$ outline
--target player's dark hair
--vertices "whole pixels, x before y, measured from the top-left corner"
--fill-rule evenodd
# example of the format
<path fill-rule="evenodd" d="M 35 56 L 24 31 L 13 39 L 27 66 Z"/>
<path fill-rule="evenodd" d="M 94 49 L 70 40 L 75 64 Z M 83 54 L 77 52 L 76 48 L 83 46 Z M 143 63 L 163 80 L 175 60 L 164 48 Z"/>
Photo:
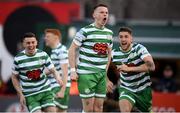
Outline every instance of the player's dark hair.
<path fill-rule="evenodd" d="M 35 37 L 36 39 L 36 35 L 35 34 L 31 32 L 28 32 L 24 34 L 22 38 L 22 42 L 25 38 L 30 38 Z"/>
<path fill-rule="evenodd" d="M 132 29 L 129 27 L 122 27 L 119 29 L 119 33 L 122 32 L 127 32 L 132 35 Z"/>
<path fill-rule="evenodd" d="M 93 10 L 93 11 L 97 9 L 99 7 L 104 7 L 108 8 L 108 6 L 104 4 L 99 4 L 95 6 Z"/>

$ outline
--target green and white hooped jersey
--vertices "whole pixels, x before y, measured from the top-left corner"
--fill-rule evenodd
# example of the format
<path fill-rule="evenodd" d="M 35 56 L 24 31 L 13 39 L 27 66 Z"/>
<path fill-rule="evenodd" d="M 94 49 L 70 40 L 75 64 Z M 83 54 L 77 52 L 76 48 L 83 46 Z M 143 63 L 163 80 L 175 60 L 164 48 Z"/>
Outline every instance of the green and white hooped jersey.
<path fill-rule="evenodd" d="M 61 64 L 64 64 L 68 63 L 68 52 L 66 47 L 60 43 L 59 43 L 57 47 L 53 49 L 52 48 L 51 55 L 52 56 L 50 56 L 53 63 L 56 69 L 61 75 L 63 74 L 61 68 Z M 60 87 L 60 85 L 58 84 L 56 80 L 53 76 L 54 75 L 49 75 L 48 78 L 49 79 L 51 83 L 51 87 L 53 88 L 57 87 Z M 68 80 L 66 86 L 66 87 L 70 87 L 71 85 L 70 72 L 68 68 Z"/>
<path fill-rule="evenodd" d="M 47 53 L 41 50 L 37 49 L 35 55 L 30 56 L 25 54 L 25 50 L 21 52 L 14 57 L 14 63 L 12 68 L 12 72 L 13 74 L 17 74 L 19 75 L 20 83 L 22 90 L 22 91 L 25 96 L 25 97 L 29 96 L 43 92 L 50 90 L 51 90 L 50 83 L 46 76 L 43 72 L 44 68 L 52 69 L 54 66 L 50 58 Z"/>
<path fill-rule="evenodd" d="M 117 66 L 122 64 L 123 63 L 129 66 L 138 66 L 142 64 L 144 64 L 143 58 L 150 55 L 146 48 L 143 45 L 135 43 L 136 44 L 132 44 L 132 48 L 131 50 L 127 52 L 123 52 L 121 49 L 121 48 L 116 49 L 112 52 L 113 56 L 113 64 L 114 62 Z M 150 77 L 149 73 L 145 72 L 133 72 L 131 73 L 120 73 L 120 87 L 126 88 L 126 89 L 131 91 L 133 92 L 137 92 L 142 90 L 151 85 Z"/>
<path fill-rule="evenodd" d="M 77 32 L 73 41 L 74 43 L 80 47 L 79 50 L 79 59 L 77 71 L 78 74 L 87 74 L 94 73 L 102 71 L 105 71 L 108 60 L 108 53 L 107 49 L 110 48 L 112 48 L 112 38 L 113 32 L 105 27 L 101 29 L 97 28 L 96 28 L 94 24 L 91 24 L 81 29 Z"/>

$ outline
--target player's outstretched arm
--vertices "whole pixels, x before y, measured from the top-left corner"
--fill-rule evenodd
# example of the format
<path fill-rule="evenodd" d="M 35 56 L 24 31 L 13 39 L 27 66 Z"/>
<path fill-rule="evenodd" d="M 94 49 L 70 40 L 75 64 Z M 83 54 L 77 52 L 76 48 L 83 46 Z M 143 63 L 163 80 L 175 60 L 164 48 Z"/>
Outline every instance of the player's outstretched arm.
<path fill-rule="evenodd" d="M 50 71 L 54 76 L 57 82 L 57 84 L 58 82 L 60 86 L 63 86 L 64 85 L 61 77 L 60 76 L 59 72 L 54 68 L 56 67 L 54 67 L 50 69 Z"/>
<path fill-rule="evenodd" d="M 26 103 L 25 98 L 22 92 L 19 81 L 17 77 L 18 77 L 18 75 L 12 74 L 11 78 L 12 80 L 13 85 L 15 89 L 16 90 L 19 97 L 21 106 L 21 110 L 24 110 Z"/>
<path fill-rule="evenodd" d="M 60 92 L 57 93 L 57 96 L 61 98 L 65 97 L 64 96 L 64 95 L 66 88 L 67 81 L 68 75 L 68 63 L 65 63 L 61 64 L 62 73 L 63 85 L 61 88 Z"/>
<path fill-rule="evenodd" d="M 123 64 L 119 66 L 118 67 L 118 71 L 127 72 L 145 72 L 154 71 L 155 70 L 155 66 L 154 62 L 152 58 L 152 56 L 147 56 L 143 58 L 143 60 L 145 63 L 139 66 L 136 66 L 130 67 L 124 64 Z"/>
<path fill-rule="evenodd" d="M 78 75 L 77 75 L 75 66 L 76 64 L 76 49 L 80 46 L 76 45 L 73 41 L 71 45 L 72 46 L 70 46 L 68 54 L 70 67 L 71 67 L 71 79 L 73 80 L 77 80 L 78 79 Z"/>

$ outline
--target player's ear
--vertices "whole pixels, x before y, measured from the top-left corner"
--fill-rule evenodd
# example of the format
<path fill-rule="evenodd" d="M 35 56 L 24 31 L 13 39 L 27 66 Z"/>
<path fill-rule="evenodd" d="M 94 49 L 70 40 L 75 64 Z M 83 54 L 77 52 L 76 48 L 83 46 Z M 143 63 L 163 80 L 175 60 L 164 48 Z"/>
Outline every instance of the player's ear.
<path fill-rule="evenodd" d="M 95 11 L 93 11 L 92 16 L 94 18 L 95 18 L 95 14 L 96 16 Z"/>
<path fill-rule="evenodd" d="M 133 43 L 133 39 L 134 40 L 132 36 L 131 37 L 131 43 Z"/>
<path fill-rule="evenodd" d="M 35 44 L 36 42 L 36 47 L 38 44 L 38 40 L 36 38 Z"/>
<path fill-rule="evenodd" d="M 25 42 L 23 40 L 22 45 L 24 49 L 25 47 Z"/>

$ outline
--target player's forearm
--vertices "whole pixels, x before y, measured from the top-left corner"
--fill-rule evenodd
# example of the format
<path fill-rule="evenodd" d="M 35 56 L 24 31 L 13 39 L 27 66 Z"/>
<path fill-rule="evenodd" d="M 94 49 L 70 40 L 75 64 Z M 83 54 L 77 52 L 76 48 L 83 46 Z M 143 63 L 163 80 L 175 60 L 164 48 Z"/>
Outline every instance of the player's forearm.
<path fill-rule="evenodd" d="M 59 72 L 55 70 L 57 69 L 53 68 L 51 69 L 50 70 L 50 71 L 53 75 L 56 80 L 60 80 L 61 79 L 60 76 Z"/>
<path fill-rule="evenodd" d="M 12 82 L 13 85 L 15 89 L 19 96 L 23 95 L 20 85 L 19 80 L 18 80 L 16 75 L 13 74 L 11 78 Z"/>
<path fill-rule="evenodd" d="M 154 71 L 155 70 L 155 66 L 152 56 L 147 56 L 145 57 L 144 57 L 143 61 L 144 61 L 146 66 L 148 69 L 148 71 Z"/>
<path fill-rule="evenodd" d="M 73 42 L 71 46 L 69 49 L 68 55 L 69 57 L 69 63 L 71 68 L 75 68 L 76 61 L 75 63 L 76 59 L 75 61 L 76 58 L 75 55 L 76 57 L 75 51 L 76 53 L 76 49 L 77 48 L 73 47 Z"/>
<path fill-rule="evenodd" d="M 146 67 L 147 65 L 148 71 L 154 71 L 155 69 L 155 65 L 153 61 L 146 61 L 145 63 Z"/>
<path fill-rule="evenodd" d="M 129 72 L 148 72 L 149 70 L 147 66 L 145 65 L 147 64 L 142 64 L 142 65 L 134 67 L 127 67 L 129 68 Z"/>
<path fill-rule="evenodd" d="M 63 87 L 61 88 L 64 88 L 65 90 L 68 78 L 68 63 L 65 64 L 62 64 L 61 67 L 62 71 L 63 83 Z"/>
<path fill-rule="evenodd" d="M 51 73 L 48 69 L 44 68 L 46 69 L 44 71 L 46 75 L 50 75 L 52 72 Z"/>
<path fill-rule="evenodd" d="M 108 62 L 106 67 L 106 71 L 107 73 L 111 60 L 111 49 L 109 49 L 108 54 Z"/>

